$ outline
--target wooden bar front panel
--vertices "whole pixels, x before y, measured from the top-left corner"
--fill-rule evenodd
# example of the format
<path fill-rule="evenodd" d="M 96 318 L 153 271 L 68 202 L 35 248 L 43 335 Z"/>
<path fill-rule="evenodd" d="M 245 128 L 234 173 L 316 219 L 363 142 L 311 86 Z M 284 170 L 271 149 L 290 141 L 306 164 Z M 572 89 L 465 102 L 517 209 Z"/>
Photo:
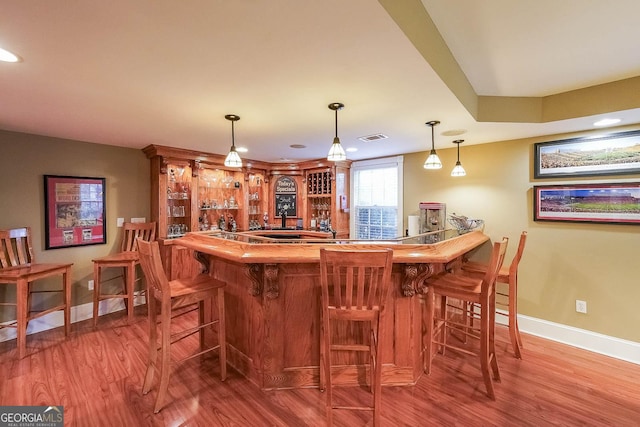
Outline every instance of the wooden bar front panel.
<path fill-rule="evenodd" d="M 306 387 L 317 387 L 319 382 L 320 300 L 319 264 L 257 264 L 252 266 L 210 256 L 210 273 L 227 283 L 226 296 L 228 358 L 231 365 L 264 389 L 276 389 Z M 392 331 L 382 341 L 383 380 L 385 384 L 414 384 L 421 374 L 421 313 L 419 296 L 403 297 L 401 290 L 403 268 L 402 264 L 394 266 L 393 287 L 388 305 L 387 331 Z M 333 358 L 337 383 L 354 383 L 363 379 L 365 374 L 363 366 L 366 362 L 360 354 L 358 360 L 351 354 L 335 354 Z M 257 280 L 262 282 L 259 290 L 249 275 L 248 268 L 254 268 Z M 341 336 L 353 335 L 360 336 L 360 331 L 335 331 Z M 258 289 L 258 295 L 252 295 Z"/>

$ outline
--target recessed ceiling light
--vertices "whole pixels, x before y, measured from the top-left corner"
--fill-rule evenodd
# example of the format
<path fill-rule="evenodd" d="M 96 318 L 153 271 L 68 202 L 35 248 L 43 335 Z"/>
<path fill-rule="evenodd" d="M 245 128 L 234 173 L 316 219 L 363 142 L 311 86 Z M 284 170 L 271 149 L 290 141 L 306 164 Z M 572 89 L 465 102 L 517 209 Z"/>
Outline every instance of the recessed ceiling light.
<path fill-rule="evenodd" d="M 0 48 L 0 61 L 9 62 L 18 62 L 22 59 L 21 58 L 9 51 L 4 49 Z"/>
<path fill-rule="evenodd" d="M 290 148 L 299 149 L 307 148 L 306 147 L 306 146 L 302 144 L 294 144 L 290 145 Z"/>
<path fill-rule="evenodd" d="M 353 147 L 346 148 L 345 152 L 354 152 L 358 151 L 358 148 L 354 147 Z"/>
<path fill-rule="evenodd" d="M 236 147 L 236 151 L 239 152 L 244 153 L 248 152 L 248 149 L 245 147 Z"/>
<path fill-rule="evenodd" d="M 618 119 L 604 118 L 606 119 L 602 119 L 593 123 L 594 126 L 600 127 L 604 126 L 608 126 L 619 123 L 621 120 L 622 119 Z"/>

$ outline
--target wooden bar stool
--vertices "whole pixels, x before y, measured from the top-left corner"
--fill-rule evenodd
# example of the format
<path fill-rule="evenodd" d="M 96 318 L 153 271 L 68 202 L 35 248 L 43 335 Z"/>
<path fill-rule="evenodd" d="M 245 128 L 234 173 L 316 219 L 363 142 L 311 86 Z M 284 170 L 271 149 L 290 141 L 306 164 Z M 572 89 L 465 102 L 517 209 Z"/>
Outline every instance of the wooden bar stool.
<path fill-rule="evenodd" d="M 141 265 L 147 281 L 147 302 L 149 318 L 149 354 L 143 388 L 143 394 L 150 392 L 158 360 L 158 351 L 160 351 L 160 382 L 154 408 L 155 414 L 161 410 L 166 399 L 171 367 L 171 345 L 199 331 L 200 351 L 182 359 L 181 362 L 214 350 L 219 349 L 221 380 L 225 380 L 227 375 L 226 364 L 226 347 L 224 289 L 225 283 L 213 278 L 207 274 L 201 274 L 189 279 L 179 279 L 168 281 L 162 265 L 158 242 L 148 242 L 138 238 L 138 244 Z M 174 311 L 197 303 L 198 315 L 198 326 L 171 334 L 172 318 L 189 313 L 193 310 L 184 311 L 175 315 Z M 206 349 L 204 328 L 217 324 L 217 344 Z M 205 317 L 204 305 L 213 299 L 217 301 L 218 318 L 214 320 Z M 161 334 L 159 347 L 157 330 L 158 314 L 156 303 L 160 305 L 160 324 Z"/>
<path fill-rule="evenodd" d="M 2 302 L 0 306 L 16 306 L 16 324 L 1 325 L 0 328 L 13 327 L 17 328 L 17 340 L 18 356 L 21 360 L 26 354 L 26 336 L 27 324 L 31 320 L 59 310 L 64 310 L 64 320 L 65 336 L 69 335 L 71 322 L 70 318 L 71 296 L 71 269 L 72 263 L 66 264 L 55 264 L 37 263 L 33 252 L 31 227 L 25 227 L 14 229 L 0 230 L 0 284 L 16 284 L 16 303 Z M 34 291 L 30 288 L 33 281 L 58 275 L 62 275 L 62 287 L 61 291 L 63 295 L 63 302 L 57 306 L 32 314 L 31 310 L 31 297 L 32 293 L 53 291 Z"/>
<path fill-rule="evenodd" d="M 123 299 L 127 313 L 127 321 L 129 324 L 133 320 L 134 308 L 134 291 L 136 279 L 136 267 L 139 263 L 139 257 L 136 240 L 139 238 L 146 241 L 151 241 L 155 240 L 155 236 L 156 222 L 148 223 L 125 223 L 123 229 L 123 236 L 121 246 L 121 252 L 92 260 L 94 264 L 94 283 L 93 306 L 93 326 L 96 327 L 99 315 L 99 302 L 106 299 L 119 298 Z M 123 272 L 122 276 L 116 276 L 123 278 L 124 286 L 123 292 L 118 294 L 101 294 L 101 288 L 103 283 L 102 276 L 102 270 L 106 268 L 123 268 Z"/>
<path fill-rule="evenodd" d="M 521 349 L 523 346 L 519 330 L 517 316 L 517 301 L 518 285 L 517 280 L 519 263 L 522 257 L 525 246 L 527 236 L 527 232 L 523 231 L 520 236 L 518 248 L 509 266 L 502 266 L 498 274 L 497 282 L 508 284 L 508 290 L 506 294 L 496 289 L 496 295 L 502 297 L 503 300 L 496 300 L 496 306 L 506 307 L 507 313 L 497 310 L 497 314 L 508 317 L 508 325 L 510 337 L 515 356 L 522 359 Z M 471 261 L 462 264 L 462 271 L 466 274 L 475 277 L 481 278 L 487 271 L 487 264 Z M 504 303 L 504 298 L 507 298 L 508 303 Z"/>
<path fill-rule="evenodd" d="M 495 328 L 495 285 L 498 272 L 502 265 L 507 246 L 508 239 L 504 238 L 501 242 L 494 243 L 492 253 L 487 272 L 482 279 L 473 278 L 460 273 L 441 273 L 429 278 L 425 281 L 428 291 L 425 305 L 427 330 L 424 358 L 424 369 L 426 373 L 430 373 L 433 354 L 433 345 L 438 346 L 443 353 L 445 348 L 451 348 L 467 354 L 474 354 L 479 356 L 482 373 L 488 396 L 495 401 L 495 395 L 491 373 L 492 369 L 495 381 L 501 380 L 496 357 L 494 336 Z M 469 302 L 480 306 L 480 330 L 470 331 L 473 327 L 468 324 L 465 316 L 461 316 L 463 320 L 456 322 L 454 311 L 456 307 L 448 304 L 448 298 L 453 298 L 461 301 L 462 305 L 459 309 L 465 314 Z M 450 328 L 460 331 L 469 336 L 480 339 L 480 348 L 479 353 L 449 343 L 447 339 L 447 333 Z M 435 301 L 436 295 L 440 295 L 440 307 L 437 319 L 435 313 Z"/>
<path fill-rule="evenodd" d="M 380 339 L 385 335 L 384 326 L 385 304 L 387 300 L 390 286 L 393 253 L 391 249 L 379 250 L 349 251 L 320 249 L 320 277 L 322 292 L 321 336 L 320 355 L 320 391 L 326 391 L 326 405 L 328 426 L 333 424 L 333 409 L 362 410 L 373 411 L 373 426 L 380 426 L 381 390 L 381 380 Z M 333 404 L 332 387 L 332 364 L 331 353 L 338 351 L 347 351 L 364 352 L 369 353 L 370 367 L 369 385 L 373 401 L 371 406 L 341 406 Z M 336 336 L 334 322 L 364 322 L 369 326 L 365 331 L 365 342 L 359 343 L 345 342 L 344 337 Z"/>

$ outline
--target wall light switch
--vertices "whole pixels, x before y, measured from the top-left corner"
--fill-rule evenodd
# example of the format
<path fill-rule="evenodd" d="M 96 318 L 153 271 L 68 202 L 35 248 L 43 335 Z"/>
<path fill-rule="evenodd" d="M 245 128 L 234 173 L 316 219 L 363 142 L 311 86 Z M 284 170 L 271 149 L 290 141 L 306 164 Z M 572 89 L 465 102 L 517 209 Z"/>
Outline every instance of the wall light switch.
<path fill-rule="evenodd" d="M 141 217 L 133 218 L 132 216 L 131 221 L 133 223 L 144 223 L 146 222 L 146 218 L 145 217 Z"/>
<path fill-rule="evenodd" d="M 117 218 L 117 227 L 123 227 L 124 223 L 124 218 Z"/>

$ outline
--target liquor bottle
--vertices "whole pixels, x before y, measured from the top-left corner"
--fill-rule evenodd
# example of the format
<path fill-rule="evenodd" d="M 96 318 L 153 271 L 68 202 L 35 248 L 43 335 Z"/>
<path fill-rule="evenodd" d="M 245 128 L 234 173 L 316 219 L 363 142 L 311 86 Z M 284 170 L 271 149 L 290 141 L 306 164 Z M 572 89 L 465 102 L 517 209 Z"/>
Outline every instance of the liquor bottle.
<path fill-rule="evenodd" d="M 317 226 L 317 220 L 315 214 L 315 212 L 312 216 L 310 225 L 310 229 L 312 230 L 316 230 Z"/>

